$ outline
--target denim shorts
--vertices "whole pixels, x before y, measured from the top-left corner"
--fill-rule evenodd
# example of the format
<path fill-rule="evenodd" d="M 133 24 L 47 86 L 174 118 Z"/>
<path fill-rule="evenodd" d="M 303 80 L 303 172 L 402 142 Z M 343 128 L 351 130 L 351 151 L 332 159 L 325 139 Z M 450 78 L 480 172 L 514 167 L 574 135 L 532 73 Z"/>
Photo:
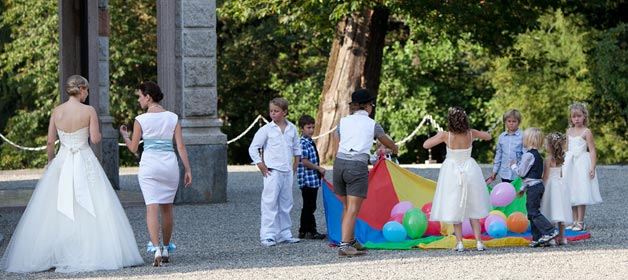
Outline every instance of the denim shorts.
<path fill-rule="evenodd" d="M 333 177 L 334 193 L 335 193 L 341 196 L 345 196 L 349 195 L 363 198 L 367 198 L 368 186 L 368 164 L 360 161 L 347 160 L 336 158 L 333 167 Z"/>

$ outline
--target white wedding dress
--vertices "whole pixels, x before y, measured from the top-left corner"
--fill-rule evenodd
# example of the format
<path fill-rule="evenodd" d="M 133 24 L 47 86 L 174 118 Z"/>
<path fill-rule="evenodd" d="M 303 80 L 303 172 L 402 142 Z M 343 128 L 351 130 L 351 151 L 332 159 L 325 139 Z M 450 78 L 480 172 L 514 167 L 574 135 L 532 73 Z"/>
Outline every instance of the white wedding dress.
<path fill-rule="evenodd" d="M 123 267 L 139 265 L 143 264 L 133 232 L 125 213 L 103 170 L 88 144 L 89 129 L 85 127 L 71 133 L 58 130 L 61 148 L 39 181 L 0 262 L 0 268 L 7 271 L 24 273 L 49 270 L 53 268 L 58 272 L 74 272 L 119 269 Z"/>

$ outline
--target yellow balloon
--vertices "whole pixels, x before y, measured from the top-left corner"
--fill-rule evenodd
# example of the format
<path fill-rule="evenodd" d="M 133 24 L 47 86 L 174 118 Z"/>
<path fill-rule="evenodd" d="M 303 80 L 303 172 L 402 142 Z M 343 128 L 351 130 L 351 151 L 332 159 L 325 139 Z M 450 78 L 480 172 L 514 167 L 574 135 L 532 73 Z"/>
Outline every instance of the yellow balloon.
<path fill-rule="evenodd" d="M 489 212 L 489 215 L 493 214 L 497 214 L 504 218 L 504 220 L 508 220 L 507 219 L 506 215 L 501 211 L 499 210 L 493 210 Z"/>

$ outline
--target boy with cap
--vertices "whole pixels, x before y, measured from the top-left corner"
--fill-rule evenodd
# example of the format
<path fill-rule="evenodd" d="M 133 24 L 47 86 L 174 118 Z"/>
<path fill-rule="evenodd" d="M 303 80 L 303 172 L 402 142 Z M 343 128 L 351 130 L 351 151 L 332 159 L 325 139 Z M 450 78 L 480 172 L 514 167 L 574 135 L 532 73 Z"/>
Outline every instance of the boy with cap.
<path fill-rule="evenodd" d="M 373 144 L 373 138 L 378 139 L 385 146 L 391 149 L 395 155 L 398 151 L 398 147 L 385 133 L 382 126 L 369 117 L 374 107 L 374 99 L 366 89 L 358 89 L 352 93 L 350 107 L 351 115 L 342 118 L 337 127 L 335 138 L 338 147 L 333 169 L 333 178 L 334 192 L 339 196 L 343 205 L 342 224 L 342 235 L 339 247 L 338 257 L 343 258 L 364 255 L 366 249 L 355 239 L 354 230 L 356 221 L 362 202 L 366 198 L 368 190 L 368 164 L 370 156 L 370 150 Z"/>

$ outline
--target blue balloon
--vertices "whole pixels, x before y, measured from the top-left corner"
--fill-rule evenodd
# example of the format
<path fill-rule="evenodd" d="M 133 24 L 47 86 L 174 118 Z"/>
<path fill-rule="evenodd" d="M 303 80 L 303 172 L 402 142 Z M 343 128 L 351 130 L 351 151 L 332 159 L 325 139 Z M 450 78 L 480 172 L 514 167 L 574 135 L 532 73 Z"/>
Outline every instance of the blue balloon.
<path fill-rule="evenodd" d="M 394 221 L 391 221 L 386 223 L 382 229 L 383 234 L 386 240 L 390 242 L 398 242 L 402 241 L 406 239 L 406 231 L 403 225 L 398 222 Z"/>
<path fill-rule="evenodd" d="M 487 232 L 491 238 L 502 238 L 506 236 L 507 232 L 507 228 L 506 224 L 500 221 L 496 221 L 492 223 L 491 223 Z"/>

